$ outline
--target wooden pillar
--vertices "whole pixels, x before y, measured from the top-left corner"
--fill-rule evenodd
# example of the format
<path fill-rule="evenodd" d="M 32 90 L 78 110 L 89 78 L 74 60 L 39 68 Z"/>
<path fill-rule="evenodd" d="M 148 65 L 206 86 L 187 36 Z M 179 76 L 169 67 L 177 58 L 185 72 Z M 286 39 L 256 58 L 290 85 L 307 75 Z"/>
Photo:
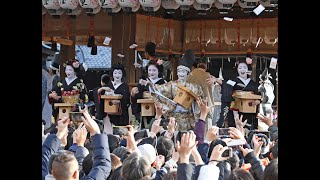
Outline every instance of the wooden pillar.
<path fill-rule="evenodd" d="M 135 43 L 136 21 L 136 15 L 134 14 L 127 14 L 122 12 L 116 14 L 112 16 L 112 64 L 118 63 L 118 62 L 124 65 L 126 70 L 127 77 L 124 80 L 124 82 L 129 84 L 131 83 L 135 83 L 135 70 L 134 65 L 135 53 L 134 49 L 130 49 L 129 46 Z M 126 57 L 122 58 L 121 58 L 116 55 L 120 53 L 124 55 Z"/>
<path fill-rule="evenodd" d="M 256 69 L 257 61 L 257 57 L 253 57 L 255 58 L 252 58 L 252 65 L 251 63 L 252 67 L 252 73 L 250 77 L 253 81 L 257 82 L 256 79 L 256 71 L 257 67 Z"/>
<path fill-rule="evenodd" d="M 179 55 L 173 55 L 169 60 L 171 61 L 172 69 L 171 68 L 172 72 L 172 80 L 176 80 L 178 79 L 177 74 L 177 68 L 179 59 Z"/>
<path fill-rule="evenodd" d="M 59 61 L 60 67 L 60 80 L 61 80 L 66 76 L 65 73 L 65 69 L 63 66 L 63 64 L 67 61 L 72 59 L 75 58 L 75 41 L 76 43 L 75 30 L 76 20 L 72 18 L 69 18 L 69 37 L 67 37 L 67 28 L 66 30 L 66 34 L 64 37 L 64 38 L 68 38 L 73 41 L 73 44 L 71 46 L 65 45 L 60 45 L 60 57 Z M 62 18 L 66 19 L 66 15 L 61 17 Z"/>

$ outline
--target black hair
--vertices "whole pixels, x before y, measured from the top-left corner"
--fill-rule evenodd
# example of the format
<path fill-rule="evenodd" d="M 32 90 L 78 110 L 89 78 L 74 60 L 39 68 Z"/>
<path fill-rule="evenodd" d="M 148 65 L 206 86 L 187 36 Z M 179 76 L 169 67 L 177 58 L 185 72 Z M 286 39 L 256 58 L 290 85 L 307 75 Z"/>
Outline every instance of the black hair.
<path fill-rule="evenodd" d="M 278 179 L 278 158 L 271 160 L 269 164 L 265 167 L 264 174 L 264 180 L 273 180 Z"/>
<path fill-rule="evenodd" d="M 113 74 L 114 70 L 121 70 L 123 75 L 122 79 L 124 77 L 126 77 L 126 73 L 125 68 L 122 64 L 118 63 L 114 64 L 113 64 L 110 71 L 110 77 L 114 78 L 113 77 Z"/>
<path fill-rule="evenodd" d="M 278 158 L 278 142 L 275 142 L 274 146 L 272 147 L 270 151 L 271 151 L 272 155 L 272 157 L 273 159 Z"/>
<path fill-rule="evenodd" d="M 156 149 L 159 155 L 163 155 L 165 157 L 165 161 L 168 161 L 172 156 L 172 151 L 174 147 L 174 145 L 171 139 L 170 139 L 162 136 L 158 138 L 157 142 Z"/>
<path fill-rule="evenodd" d="M 164 77 L 163 76 L 162 72 L 163 74 L 163 69 L 164 69 L 163 65 L 161 65 L 157 64 L 154 60 L 149 60 L 149 61 L 146 67 L 146 71 L 148 72 L 148 67 L 152 65 L 156 67 L 157 68 L 159 73 L 158 76 L 160 78 Z"/>
<path fill-rule="evenodd" d="M 121 175 L 122 170 L 122 166 L 119 167 L 110 173 L 109 178 L 108 176 L 107 180 L 124 180 Z"/>
<path fill-rule="evenodd" d="M 74 70 L 77 75 L 80 71 L 80 65 L 81 67 L 80 63 L 78 68 L 75 68 L 73 65 L 74 62 L 80 62 L 78 60 L 74 59 L 70 60 L 65 62 L 67 63 L 64 64 L 71 66 Z"/>
<path fill-rule="evenodd" d="M 119 139 L 115 136 L 111 134 L 106 135 L 108 136 L 108 140 L 109 148 L 110 152 L 114 152 L 112 151 L 117 148 L 118 146 L 119 148 L 120 143 Z"/>
<path fill-rule="evenodd" d="M 244 169 L 243 169 L 239 168 L 241 169 L 237 169 L 233 171 L 232 171 L 227 179 L 228 180 L 254 180 L 253 175 L 252 177 L 251 173 Z"/>
<path fill-rule="evenodd" d="M 208 153 L 208 157 L 209 159 L 213 150 L 216 145 L 220 144 L 224 147 L 228 145 L 222 140 L 218 139 L 216 140 L 211 142 L 210 145 Z"/>
<path fill-rule="evenodd" d="M 152 42 L 147 42 L 146 46 L 145 47 L 145 52 L 147 52 L 151 57 L 155 57 L 156 48 L 156 44 Z"/>
<path fill-rule="evenodd" d="M 103 74 L 100 79 L 106 86 L 110 81 L 110 76 L 107 74 Z"/>
<path fill-rule="evenodd" d="M 131 154 L 128 150 L 127 148 L 121 146 L 116 148 L 111 152 L 120 158 L 121 162 L 122 162 Z"/>

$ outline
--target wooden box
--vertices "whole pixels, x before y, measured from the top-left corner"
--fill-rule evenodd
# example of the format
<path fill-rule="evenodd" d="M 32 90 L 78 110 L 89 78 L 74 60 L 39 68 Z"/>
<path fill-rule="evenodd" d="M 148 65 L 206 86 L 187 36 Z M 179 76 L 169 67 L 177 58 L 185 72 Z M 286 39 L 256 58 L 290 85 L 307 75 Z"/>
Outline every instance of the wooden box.
<path fill-rule="evenodd" d="M 155 116 L 155 111 L 154 100 L 152 99 L 139 99 L 138 98 L 137 103 L 141 103 L 141 116 Z"/>
<path fill-rule="evenodd" d="M 114 96 L 108 95 L 101 95 L 101 99 L 104 99 L 104 112 L 109 113 L 107 114 L 120 115 L 121 113 L 121 108 L 120 104 L 114 104 L 113 105 L 112 100 L 120 100 L 122 99 L 122 95 L 112 95 Z"/>
<path fill-rule="evenodd" d="M 257 106 L 249 106 L 249 103 L 256 100 L 261 100 L 261 96 L 259 95 L 253 94 L 253 92 L 243 91 L 235 91 L 232 96 L 236 99 L 236 106 L 239 110 L 239 112 L 246 113 L 256 113 L 256 110 Z"/>
<path fill-rule="evenodd" d="M 192 103 L 197 97 L 197 95 L 192 92 L 192 91 L 185 87 L 180 85 L 177 85 L 177 86 L 179 89 L 176 96 L 175 96 L 173 100 L 182 106 L 186 109 L 189 109 Z"/>
<path fill-rule="evenodd" d="M 58 107 L 59 108 L 58 119 L 62 119 L 63 117 L 67 117 L 71 116 L 69 114 L 74 105 L 73 103 L 56 103 L 55 102 L 54 107 Z"/>
<path fill-rule="evenodd" d="M 147 91 L 146 91 L 144 92 L 143 93 L 143 99 L 148 99 L 152 98 L 151 93 Z"/>

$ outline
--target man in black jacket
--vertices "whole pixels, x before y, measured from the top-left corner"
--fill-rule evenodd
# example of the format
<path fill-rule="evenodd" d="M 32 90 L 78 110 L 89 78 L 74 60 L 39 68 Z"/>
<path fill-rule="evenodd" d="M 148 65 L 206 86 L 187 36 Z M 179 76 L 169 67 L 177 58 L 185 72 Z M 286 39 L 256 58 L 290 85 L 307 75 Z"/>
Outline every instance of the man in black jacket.
<path fill-rule="evenodd" d="M 52 173 L 56 180 L 79 179 L 106 179 L 109 175 L 111 171 L 111 164 L 109 148 L 108 141 L 108 136 L 104 134 L 100 134 L 99 128 L 95 121 L 92 119 L 87 111 L 83 111 L 84 119 L 83 117 L 83 122 L 90 134 L 93 146 L 93 157 L 94 159 L 93 166 L 90 172 L 87 176 L 79 178 L 79 167 L 76 159 L 72 153 L 63 153 L 57 156 L 53 162 Z M 42 179 L 44 180 L 46 175 L 48 174 L 48 163 L 50 158 L 52 154 L 56 153 L 61 144 L 61 140 L 63 136 L 67 133 L 67 128 L 70 121 L 69 118 L 64 118 L 58 122 L 58 132 L 55 134 L 50 134 L 45 141 L 42 147 Z"/>

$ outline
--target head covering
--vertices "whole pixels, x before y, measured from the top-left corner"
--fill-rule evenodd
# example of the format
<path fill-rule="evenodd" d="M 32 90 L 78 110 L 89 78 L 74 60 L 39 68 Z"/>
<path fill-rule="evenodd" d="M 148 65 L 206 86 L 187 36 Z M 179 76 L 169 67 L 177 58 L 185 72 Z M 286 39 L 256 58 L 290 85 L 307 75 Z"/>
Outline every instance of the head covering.
<path fill-rule="evenodd" d="M 59 62 L 59 59 L 60 55 L 57 51 L 54 55 L 50 65 L 50 68 L 53 70 L 59 70 L 60 66 L 58 62 Z"/>
<path fill-rule="evenodd" d="M 81 65 L 80 67 L 80 62 L 76 59 L 70 59 L 72 60 L 68 60 L 65 64 L 66 65 L 71 65 L 69 66 L 73 67 L 74 71 L 77 73 L 79 73 L 80 69 Z M 74 66 L 77 65 L 79 66 Z"/>
<path fill-rule="evenodd" d="M 192 50 L 191 49 L 187 49 L 189 50 L 186 50 L 183 56 L 179 61 L 179 66 L 176 68 L 181 68 L 185 69 L 190 72 L 193 64 L 195 61 L 195 55 L 194 55 Z"/>
<path fill-rule="evenodd" d="M 156 160 L 156 151 L 154 147 L 150 144 L 144 144 L 142 145 L 141 145 L 137 147 L 141 154 L 142 155 L 148 160 L 150 165 Z"/>

